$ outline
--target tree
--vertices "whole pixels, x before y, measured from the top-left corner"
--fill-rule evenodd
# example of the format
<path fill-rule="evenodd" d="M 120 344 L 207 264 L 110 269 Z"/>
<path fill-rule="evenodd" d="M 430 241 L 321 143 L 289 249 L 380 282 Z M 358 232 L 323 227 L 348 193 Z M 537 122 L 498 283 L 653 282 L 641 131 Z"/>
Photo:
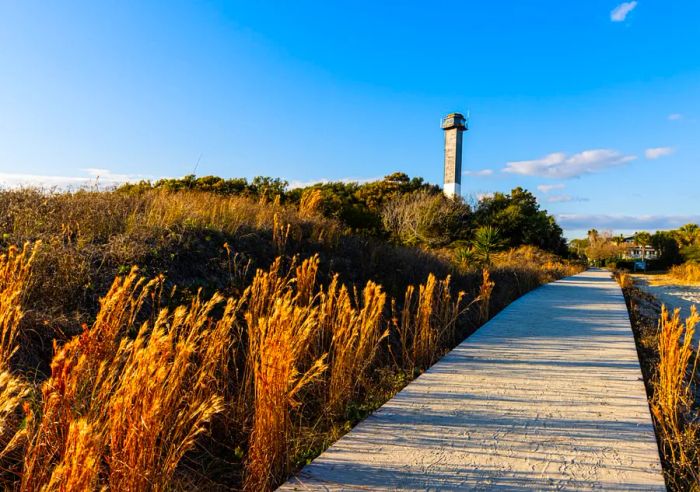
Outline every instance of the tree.
<path fill-rule="evenodd" d="M 439 187 L 424 182 L 423 178 L 415 177 L 411 178 L 403 172 L 391 173 L 381 180 L 361 184 L 354 182 L 331 182 L 315 184 L 309 187 L 293 189 L 288 191 L 285 196 L 290 203 L 299 203 L 304 193 L 311 189 L 321 189 L 323 200 L 322 208 L 324 215 L 338 219 L 356 232 L 367 233 L 374 235 L 384 235 L 388 232 L 384 230 L 382 222 L 382 210 L 387 203 L 406 195 L 422 190 L 437 194 L 441 192 Z"/>
<path fill-rule="evenodd" d="M 586 239 L 574 239 L 569 242 L 569 250 L 572 255 L 577 258 L 582 258 L 585 256 L 584 251 L 589 245 L 589 241 L 586 237 Z"/>
<path fill-rule="evenodd" d="M 567 248 L 562 229 L 558 225 L 553 217 L 544 210 L 541 210 L 534 195 L 519 187 L 512 190 L 510 194 L 496 193 L 490 197 L 483 198 L 478 204 L 475 214 L 475 222 L 477 226 L 490 226 L 498 228 L 506 246 L 514 247 L 525 244 L 534 245 L 546 250 L 561 254 L 566 254 Z"/>
<path fill-rule="evenodd" d="M 588 232 L 588 246 L 585 250 L 585 254 L 590 261 L 597 265 L 601 265 L 608 261 L 616 259 L 620 257 L 623 248 L 612 241 L 612 237 L 610 233 L 599 234 L 597 230 L 594 229 Z"/>
<path fill-rule="evenodd" d="M 700 228 L 697 224 L 689 223 L 677 229 L 675 234 L 678 241 L 680 247 L 690 246 L 700 241 Z"/>
<path fill-rule="evenodd" d="M 673 233 L 666 231 L 658 231 L 650 237 L 650 243 L 657 252 L 659 261 L 663 267 L 668 267 L 681 263 L 683 259 L 680 253 L 679 246 Z"/>
<path fill-rule="evenodd" d="M 288 186 L 288 182 L 279 178 L 276 178 L 257 176 L 252 181 L 250 186 L 253 192 L 260 196 L 268 198 L 273 198 L 278 196 L 283 197 Z"/>
<path fill-rule="evenodd" d="M 595 229 L 590 229 L 592 230 L 587 231 L 587 235 L 589 242 L 593 242 L 597 241 L 600 237 L 600 236 L 599 232 Z"/>
<path fill-rule="evenodd" d="M 404 173 L 396 172 L 389 175 L 385 176 L 383 180 L 375 181 L 360 185 L 355 193 L 356 197 L 361 201 L 364 202 L 369 210 L 379 213 L 384 205 L 395 198 L 421 190 L 429 191 L 436 194 L 441 191 L 439 187 L 425 183 L 423 178 L 410 178 Z"/>
<path fill-rule="evenodd" d="M 700 244 L 696 243 L 695 244 L 683 247 L 680 251 L 684 261 L 691 261 L 700 263 Z"/>
<path fill-rule="evenodd" d="M 645 252 L 645 248 L 649 246 L 651 241 L 651 234 L 645 231 L 637 232 L 632 236 L 636 245 L 640 247 L 640 255 L 643 260 L 646 257 Z"/>

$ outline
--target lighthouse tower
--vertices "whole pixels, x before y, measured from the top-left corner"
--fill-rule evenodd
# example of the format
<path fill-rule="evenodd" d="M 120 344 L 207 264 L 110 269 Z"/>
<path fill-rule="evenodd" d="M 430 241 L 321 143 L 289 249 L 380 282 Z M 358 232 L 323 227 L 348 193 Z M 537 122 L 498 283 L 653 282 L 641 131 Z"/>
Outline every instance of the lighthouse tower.
<path fill-rule="evenodd" d="M 461 193 L 461 185 L 462 143 L 462 133 L 467 130 L 467 122 L 463 115 L 459 113 L 451 113 L 442 119 L 441 126 L 444 131 L 444 185 L 443 190 L 446 195 L 451 198 L 459 197 Z"/>

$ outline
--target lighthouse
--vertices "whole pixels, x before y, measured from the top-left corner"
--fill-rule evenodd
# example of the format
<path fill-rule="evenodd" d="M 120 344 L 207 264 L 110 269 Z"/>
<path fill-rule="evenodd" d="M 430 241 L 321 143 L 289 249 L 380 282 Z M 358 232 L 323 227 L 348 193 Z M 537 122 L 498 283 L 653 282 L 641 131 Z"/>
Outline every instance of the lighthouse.
<path fill-rule="evenodd" d="M 444 183 L 443 190 L 446 196 L 453 198 L 459 197 L 461 193 L 462 137 L 462 133 L 467 130 L 467 122 L 463 115 L 459 113 L 451 113 L 442 119 L 441 126 L 444 131 Z"/>

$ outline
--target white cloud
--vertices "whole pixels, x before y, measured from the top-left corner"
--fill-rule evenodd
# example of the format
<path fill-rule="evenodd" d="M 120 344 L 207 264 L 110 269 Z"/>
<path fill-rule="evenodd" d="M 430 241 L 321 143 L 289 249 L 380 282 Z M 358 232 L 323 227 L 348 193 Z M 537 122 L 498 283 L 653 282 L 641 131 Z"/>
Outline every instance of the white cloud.
<path fill-rule="evenodd" d="M 82 176 L 71 176 L 43 175 L 24 173 L 4 173 L 0 172 L 0 187 L 12 188 L 25 187 L 43 187 L 65 189 L 86 187 L 90 186 L 101 187 L 111 187 L 128 182 L 133 182 L 145 179 L 151 179 L 147 176 L 132 174 L 124 174 L 114 173 L 108 169 L 92 168 L 80 169 L 86 174 Z"/>
<path fill-rule="evenodd" d="M 469 170 L 465 171 L 461 174 L 471 176 L 480 176 L 480 177 L 493 175 L 494 171 L 491 169 L 481 169 L 483 170 L 473 171 Z"/>
<path fill-rule="evenodd" d="M 611 11 L 610 17 L 611 21 L 616 22 L 621 22 L 625 20 L 627 16 L 637 5 L 637 1 L 632 1 L 628 2 L 624 2 L 620 4 Z"/>
<path fill-rule="evenodd" d="M 487 192 L 485 193 L 477 193 L 476 195 L 477 201 L 481 201 L 484 199 L 488 198 L 492 198 L 494 195 L 494 193 L 492 192 Z"/>
<path fill-rule="evenodd" d="M 546 198 L 549 203 L 555 203 L 576 202 L 584 202 L 589 200 L 586 198 L 573 196 L 568 194 L 558 194 L 556 195 L 551 195 Z"/>
<path fill-rule="evenodd" d="M 667 119 L 671 121 L 675 121 L 683 119 L 683 115 L 679 113 L 672 113 L 667 116 Z"/>
<path fill-rule="evenodd" d="M 566 229 L 574 229 L 578 230 L 594 228 L 601 230 L 611 229 L 614 230 L 649 230 L 672 229 L 676 228 L 688 223 L 700 223 L 700 215 L 642 215 L 636 216 L 593 214 L 560 214 L 556 216 L 558 224 Z"/>
<path fill-rule="evenodd" d="M 673 153 L 674 149 L 670 147 L 656 147 L 654 148 L 649 148 L 645 150 L 645 157 L 648 159 L 657 159 L 661 157 L 669 155 Z"/>
<path fill-rule="evenodd" d="M 537 186 L 537 189 L 541 192 L 546 194 L 553 190 L 561 189 L 565 189 L 565 184 L 542 184 Z"/>
<path fill-rule="evenodd" d="M 542 158 L 533 160 L 508 162 L 502 172 L 558 179 L 566 179 L 596 172 L 604 169 L 622 165 L 637 158 L 632 155 L 624 155 L 612 149 L 591 149 L 569 156 L 562 152 L 552 153 Z"/>

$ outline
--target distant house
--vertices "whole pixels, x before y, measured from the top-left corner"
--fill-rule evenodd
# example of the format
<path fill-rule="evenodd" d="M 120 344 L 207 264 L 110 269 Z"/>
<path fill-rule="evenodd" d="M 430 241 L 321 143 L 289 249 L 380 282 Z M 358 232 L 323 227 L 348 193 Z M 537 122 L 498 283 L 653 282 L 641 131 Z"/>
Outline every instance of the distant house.
<path fill-rule="evenodd" d="M 623 259 L 636 260 L 652 260 L 658 258 L 658 253 L 654 248 L 648 245 L 641 246 L 636 243 L 634 237 L 626 237 L 621 245 L 625 248 L 622 254 Z"/>

